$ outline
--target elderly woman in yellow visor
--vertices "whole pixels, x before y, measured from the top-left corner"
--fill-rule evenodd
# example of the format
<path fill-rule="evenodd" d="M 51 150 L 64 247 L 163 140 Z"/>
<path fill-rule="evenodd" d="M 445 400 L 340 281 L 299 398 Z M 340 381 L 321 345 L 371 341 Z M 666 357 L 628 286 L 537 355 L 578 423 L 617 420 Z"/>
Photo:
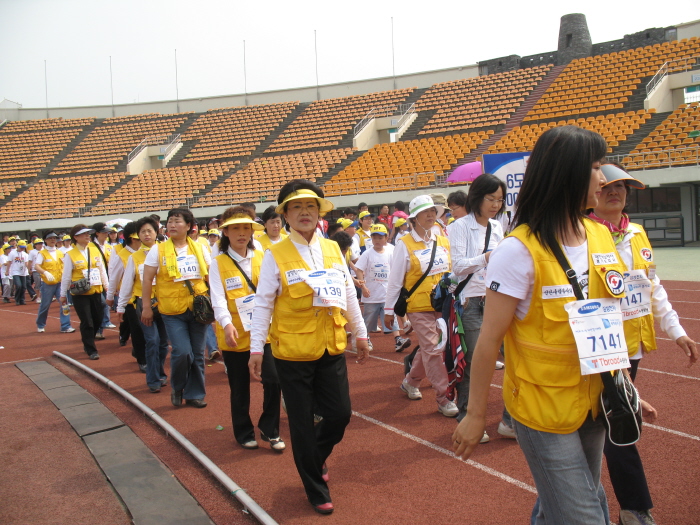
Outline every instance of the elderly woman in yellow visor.
<path fill-rule="evenodd" d="M 358 361 L 363 362 L 368 354 L 367 335 L 351 277 L 337 243 L 317 236 L 316 229 L 319 217 L 333 209 L 333 204 L 324 198 L 322 190 L 312 182 L 296 178 L 284 185 L 279 194 L 277 212 L 283 215 L 290 228 L 290 236 L 269 248 L 263 259 L 256 295 L 256 303 L 252 321 L 250 369 L 253 376 L 260 381 L 265 341 L 269 333 L 271 348 L 287 408 L 294 459 L 309 501 L 317 512 L 328 515 L 334 510 L 327 483 L 326 459 L 341 440 L 351 415 L 348 379 L 344 353 L 347 343 L 345 325 L 349 322 L 357 341 Z M 324 419 L 314 426 L 314 412 Z"/>

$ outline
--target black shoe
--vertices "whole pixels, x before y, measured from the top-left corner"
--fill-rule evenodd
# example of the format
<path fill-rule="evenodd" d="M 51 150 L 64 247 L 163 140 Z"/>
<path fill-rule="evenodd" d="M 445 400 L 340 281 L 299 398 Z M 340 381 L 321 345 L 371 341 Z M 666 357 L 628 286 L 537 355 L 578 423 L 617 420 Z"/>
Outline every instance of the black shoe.
<path fill-rule="evenodd" d="M 281 453 L 285 450 L 286 446 L 283 440 L 279 436 L 275 438 L 270 438 L 266 436 L 262 431 L 260 434 L 262 441 L 269 443 L 272 450 L 276 452 Z"/>
<path fill-rule="evenodd" d="M 122 347 L 126 346 L 127 341 L 125 339 L 119 338 L 119 345 Z"/>
<path fill-rule="evenodd" d="M 89 359 L 92 360 L 99 360 L 100 357 L 98 353 L 96 352 L 94 353 L 89 355 Z"/>
<path fill-rule="evenodd" d="M 3 302 L 7 304 L 7 303 L 11 303 L 11 300 L 7 298 L 3 298 Z"/>
<path fill-rule="evenodd" d="M 147 369 L 147 365 L 145 364 L 138 364 L 140 372 L 145 373 L 146 373 Z"/>
<path fill-rule="evenodd" d="M 33 295 L 32 297 L 31 295 L 30 301 L 34 302 L 35 300 L 36 302 L 37 296 L 38 295 Z"/>
<path fill-rule="evenodd" d="M 202 399 L 189 399 L 185 401 L 186 404 L 192 406 L 196 408 L 203 408 L 207 406 L 207 403 Z"/>
<path fill-rule="evenodd" d="M 182 398 L 183 392 L 182 390 L 178 391 L 173 390 L 171 393 L 171 401 L 173 405 L 177 407 L 181 406 L 182 402 Z"/>
<path fill-rule="evenodd" d="M 150 392 L 153 393 L 157 393 L 161 392 L 161 388 L 159 387 L 149 387 Z"/>

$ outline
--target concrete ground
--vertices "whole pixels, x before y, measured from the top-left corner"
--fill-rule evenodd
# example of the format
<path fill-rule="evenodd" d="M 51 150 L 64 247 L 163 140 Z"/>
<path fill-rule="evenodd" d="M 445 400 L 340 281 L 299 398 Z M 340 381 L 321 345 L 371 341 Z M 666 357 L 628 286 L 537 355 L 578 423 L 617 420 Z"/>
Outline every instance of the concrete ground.
<path fill-rule="evenodd" d="M 700 246 L 687 246 L 685 247 L 660 247 L 654 248 L 654 256 L 657 267 L 657 272 L 662 282 L 668 280 L 691 281 L 700 281 Z"/>

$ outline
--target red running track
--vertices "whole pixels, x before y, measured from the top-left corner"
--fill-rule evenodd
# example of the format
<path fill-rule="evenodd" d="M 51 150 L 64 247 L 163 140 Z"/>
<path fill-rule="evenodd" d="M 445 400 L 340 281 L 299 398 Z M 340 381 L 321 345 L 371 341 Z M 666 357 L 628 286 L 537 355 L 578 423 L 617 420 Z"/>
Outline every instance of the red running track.
<path fill-rule="evenodd" d="M 110 390 L 50 355 L 54 349 L 79 360 L 119 384 L 158 412 L 206 454 L 280 523 L 299 524 L 318 519 L 328 523 L 475 523 L 526 523 L 535 498 L 533 481 L 517 443 L 499 436 L 496 431 L 502 410 L 501 389 L 502 372 L 495 372 L 486 425 L 492 442 L 480 446 L 466 463 L 452 455 L 450 438 L 456 422 L 439 414 L 429 384 L 424 384 L 422 401 L 411 401 L 398 389 L 402 378 L 402 354 L 394 353 L 392 337 L 373 334 L 374 353 L 368 363 L 359 365 L 347 354 L 354 414 L 343 441 L 329 458 L 331 495 L 337 511 L 331 516 L 318 516 L 307 502 L 289 450 L 279 456 L 262 443 L 257 451 L 245 451 L 235 444 L 231 430 L 227 383 L 221 362 L 207 367 L 207 409 L 171 406 L 168 388 L 159 394 L 150 394 L 128 347 L 119 347 L 117 330 L 105 330 L 107 339 L 97 343 L 102 359 L 90 362 L 82 350 L 78 333 L 58 334 L 57 306 L 53 307 L 46 333 L 36 334 L 35 319 L 37 305 L 31 303 L 26 306 L 2 305 L 0 314 L 3 331 L 0 363 L 25 359 L 44 358 L 89 390 L 131 427 L 188 488 L 217 524 L 253 522 L 224 490 L 175 443 Z M 696 408 L 700 386 L 700 364 L 688 369 L 686 357 L 664 333 L 659 333 L 659 350 L 644 358 L 636 382 L 643 398 L 656 407 L 660 415 L 654 426 L 646 426 L 639 446 L 655 504 L 654 515 L 659 523 L 680 524 L 699 523 L 695 506 L 700 475 L 700 420 Z M 664 282 L 689 337 L 700 340 L 700 282 Z M 252 416 L 255 421 L 260 411 L 263 389 L 257 384 L 252 385 Z M 618 507 L 606 473 L 604 478 L 613 522 L 617 519 Z M 288 438 L 287 420 L 282 414 L 281 437 Z"/>

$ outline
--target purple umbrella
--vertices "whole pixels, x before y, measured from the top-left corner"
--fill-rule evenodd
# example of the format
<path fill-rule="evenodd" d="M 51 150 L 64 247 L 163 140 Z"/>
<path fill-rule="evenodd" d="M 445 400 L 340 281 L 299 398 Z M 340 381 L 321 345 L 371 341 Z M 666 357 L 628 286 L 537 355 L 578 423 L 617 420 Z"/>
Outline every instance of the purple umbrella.
<path fill-rule="evenodd" d="M 445 182 L 451 183 L 464 182 L 473 182 L 477 177 L 483 173 L 481 163 L 482 162 L 476 161 L 461 165 L 454 169 Z"/>

